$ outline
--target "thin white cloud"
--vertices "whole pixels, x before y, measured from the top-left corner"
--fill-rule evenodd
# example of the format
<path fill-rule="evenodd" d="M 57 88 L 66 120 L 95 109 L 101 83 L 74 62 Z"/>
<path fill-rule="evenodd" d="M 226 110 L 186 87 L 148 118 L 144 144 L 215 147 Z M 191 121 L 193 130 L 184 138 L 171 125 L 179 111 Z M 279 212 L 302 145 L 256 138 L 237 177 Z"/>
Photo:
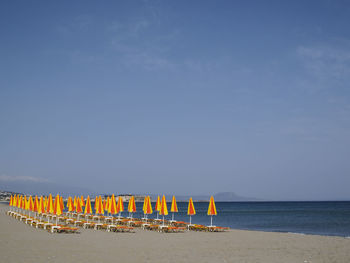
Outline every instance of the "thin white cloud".
<path fill-rule="evenodd" d="M 41 178 L 28 176 L 10 176 L 3 174 L 4 175 L 0 175 L 0 181 L 6 182 L 15 181 L 33 182 L 49 182 L 49 180 Z"/>
<path fill-rule="evenodd" d="M 309 47 L 301 46 L 297 48 L 297 53 L 299 57 L 302 61 L 307 71 L 316 77 L 325 80 L 330 78 L 334 80 L 336 79 L 341 80 L 345 78 L 348 79 L 350 75 L 350 47 L 346 48 L 347 47 L 338 48 L 330 46 L 317 46 Z"/>

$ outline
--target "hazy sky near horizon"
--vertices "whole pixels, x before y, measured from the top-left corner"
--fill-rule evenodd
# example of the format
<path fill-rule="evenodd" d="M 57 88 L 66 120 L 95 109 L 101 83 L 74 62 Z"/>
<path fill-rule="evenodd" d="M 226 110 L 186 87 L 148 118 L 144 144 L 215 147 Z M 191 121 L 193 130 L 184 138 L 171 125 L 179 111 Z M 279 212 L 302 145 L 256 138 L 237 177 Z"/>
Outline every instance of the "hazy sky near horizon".
<path fill-rule="evenodd" d="M 346 1 L 76 1 L 14 1 L 0 1 L 0 174 L 2 179 L 49 181 L 85 187 L 98 192 L 200 194 L 232 191 L 243 196 L 271 199 L 350 199 L 350 64 L 350 2 Z"/>

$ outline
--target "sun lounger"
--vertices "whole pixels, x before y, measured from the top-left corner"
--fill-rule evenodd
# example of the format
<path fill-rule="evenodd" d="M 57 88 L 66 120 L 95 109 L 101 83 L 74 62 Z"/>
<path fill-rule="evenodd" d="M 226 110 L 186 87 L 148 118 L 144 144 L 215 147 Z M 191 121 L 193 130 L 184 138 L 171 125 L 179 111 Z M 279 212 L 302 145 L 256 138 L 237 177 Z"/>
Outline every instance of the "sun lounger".
<path fill-rule="evenodd" d="M 117 225 L 109 224 L 111 225 L 107 225 L 106 231 L 108 232 L 115 231 L 116 231 Z"/>
<path fill-rule="evenodd" d="M 122 225 L 117 225 L 116 230 L 115 228 L 116 232 L 133 232 L 134 228 L 132 227 L 130 227 Z"/>
<path fill-rule="evenodd" d="M 112 223 L 113 221 L 113 217 L 105 217 L 104 220 L 105 223 Z"/>
<path fill-rule="evenodd" d="M 195 225 L 188 225 L 188 230 L 197 231 L 208 231 L 208 227 L 207 227 L 203 225 L 193 224 Z"/>
<path fill-rule="evenodd" d="M 179 227 L 169 226 L 164 228 L 163 228 L 161 232 L 172 233 L 176 233 L 183 232 L 187 229 L 184 227 Z"/>
<path fill-rule="evenodd" d="M 49 228 L 51 229 L 46 229 L 49 230 L 51 233 L 58 232 L 58 229 L 62 228 L 61 227 L 60 225 L 53 225 Z"/>
<path fill-rule="evenodd" d="M 74 224 L 74 219 L 70 218 L 67 218 L 65 221 L 66 224 Z"/>
<path fill-rule="evenodd" d="M 38 228 L 43 228 L 44 230 L 44 224 L 46 223 L 42 222 L 37 222 L 35 227 Z"/>
<path fill-rule="evenodd" d="M 51 229 L 51 227 L 53 224 L 54 223 L 50 223 L 46 222 L 45 224 L 44 222 L 44 227 L 42 228 L 46 230 Z"/>
<path fill-rule="evenodd" d="M 31 224 L 34 219 L 34 218 L 29 217 L 25 219 L 25 223 L 27 224 Z"/>
<path fill-rule="evenodd" d="M 224 232 L 229 230 L 231 228 L 227 227 L 223 227 L 213 226 L 208 226 L 208 231 L 211 232 Z"/>
<path fill-rule="evenodd" d="M 80 220 L 76 220 L 75 222 L 74 220 L 74 226 L 83 226 L 84 221 Z"/>
<path fill-rule="evenodd" d="M 139 227 L 141 227 L 144 223 L 145 222 L 139 221 L 129 221 L 128 224 L 128 226 Z"/>
<path fill-rule="evenodd" d="M 78 233 L 78 228 L 70 227 L 61 227 L 57 229 L 57 232 L 60 233 Z"/>
<path fill-rule="evenodd" d="M 96 230 L 102 229 L 106 229 L 107 228 L 107 224 L 99 223 L 95 223 L 94 228 Z"/>
<path fill-rule="evenodd" d="M 82 227 L 85 229 L 89 229 L 94 228 L 95 224 L 94 222 L 85 222 L 84 220 L 84 224 L 83 222 Z"/>

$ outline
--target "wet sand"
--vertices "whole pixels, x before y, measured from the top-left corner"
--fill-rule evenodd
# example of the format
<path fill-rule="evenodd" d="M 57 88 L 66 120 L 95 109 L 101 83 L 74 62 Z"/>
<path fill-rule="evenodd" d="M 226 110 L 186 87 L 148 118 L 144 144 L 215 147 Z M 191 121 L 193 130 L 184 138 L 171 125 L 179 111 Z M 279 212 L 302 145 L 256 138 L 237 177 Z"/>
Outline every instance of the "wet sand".
<path fill-rule="evenodd" d="M 0 204 L 0 262 L 79 262 L 212 262 L 281 262 L 286 263 L 329 262 L 346 263 L 350 262 L 350 238 L 333 237 L 252 231 L 233 230 L 222 233 L 212 233 L 192 232 L 167 234 L 150 231 L 138 230 L 134 233 L 110 233 L 100 230 L 80 230 L 80 234 L 53 234 L 29 226 L 5 214 L 8 209 L 8 205 Z"/>

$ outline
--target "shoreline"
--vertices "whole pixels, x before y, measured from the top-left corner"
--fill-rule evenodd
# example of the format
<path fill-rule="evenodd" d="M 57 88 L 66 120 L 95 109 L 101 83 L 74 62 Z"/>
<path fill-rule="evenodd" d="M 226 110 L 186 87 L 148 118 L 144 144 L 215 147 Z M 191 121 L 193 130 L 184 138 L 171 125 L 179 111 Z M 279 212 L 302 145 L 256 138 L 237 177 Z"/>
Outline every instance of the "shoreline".
<path fill-rule="evenodd" d="M 278 262 L 290 263 L 299 262 L 350 262 L 350 239 L 342 237 L 294 234 L 290 233 L 268 232 L 248 230 L 232 230 L 221 233 L 199 232 L 171 233 L 161 233 L 136 229 L 135 233 L 110 233 L 99 230 L 81 229 L 79 234 L 53 234 L 34 228 L 6 215 L 8 205 L 0 204 L 0 251 L 3 262 L 115 262 L 170 262 L 267 262 L 271 263 Z"/>

